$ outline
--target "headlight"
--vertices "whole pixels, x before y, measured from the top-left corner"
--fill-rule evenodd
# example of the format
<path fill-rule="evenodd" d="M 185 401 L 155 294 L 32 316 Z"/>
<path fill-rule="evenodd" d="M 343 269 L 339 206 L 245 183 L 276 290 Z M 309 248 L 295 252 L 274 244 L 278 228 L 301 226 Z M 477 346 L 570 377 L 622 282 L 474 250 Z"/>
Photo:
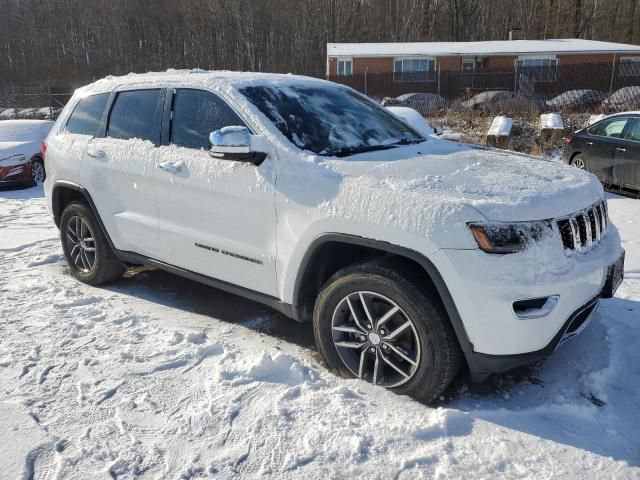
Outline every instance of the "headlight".
<path fill-rule="evenodd" d="M 539 221 L 536 222 L 504 223 L 471 223 L 468 225 L 480 249 L 487 253 L 496 254 L 506 254 L 515 253 L 524 250 L 533 241 L 539 240 L 545 232 L 551 231 L 551 222 Z"/>

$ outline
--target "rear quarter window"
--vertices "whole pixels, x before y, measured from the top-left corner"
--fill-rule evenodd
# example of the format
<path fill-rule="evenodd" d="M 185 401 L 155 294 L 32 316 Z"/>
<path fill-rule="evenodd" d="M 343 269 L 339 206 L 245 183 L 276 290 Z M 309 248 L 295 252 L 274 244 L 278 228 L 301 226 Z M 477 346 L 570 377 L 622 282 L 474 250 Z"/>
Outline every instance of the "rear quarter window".
<path fill-rule="evenodd" d="M 70 133 L 82 134 L 84 135 L 95 136 L 100 126 L 101 120 L 109 97 L 108 93 L 93 95 L 83 98 L 77 103 L 66 124 L 65 130 Z"/>

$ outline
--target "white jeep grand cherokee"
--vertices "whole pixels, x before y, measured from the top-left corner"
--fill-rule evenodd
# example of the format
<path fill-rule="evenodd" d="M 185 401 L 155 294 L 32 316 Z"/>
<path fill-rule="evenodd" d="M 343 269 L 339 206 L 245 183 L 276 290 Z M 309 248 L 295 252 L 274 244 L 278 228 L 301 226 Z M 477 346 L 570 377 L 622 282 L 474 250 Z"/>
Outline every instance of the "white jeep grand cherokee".
<path fill-rule="evenodd" d="M 601 298 L 611 297 L 621 280 L 624 254 L 616 228 L 609 222 L 602 186 L 593 175 L 569 166 L 500 151 L 421 137 L 417 132 L 370 99 L 349 88 L 325 81 L 289 75 L 191 71 L 109 77 L 76 91 L 46 141 L 46 194 L 71 271 L 80 280 L 94 286 L 120 277 L 127 265 L 147 264 L 262 302 L 299 321 L 312 320 L 318 347 L 331 369 L 429 402 L 441 394 L 464 364 L 474 380 L 547 356 L 586 325 Z"/>

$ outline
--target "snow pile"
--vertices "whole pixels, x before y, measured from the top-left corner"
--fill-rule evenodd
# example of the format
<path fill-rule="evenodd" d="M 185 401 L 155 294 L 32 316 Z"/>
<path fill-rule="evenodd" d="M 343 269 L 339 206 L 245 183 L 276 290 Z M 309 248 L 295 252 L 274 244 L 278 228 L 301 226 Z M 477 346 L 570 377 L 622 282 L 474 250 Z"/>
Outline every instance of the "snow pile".
<path fill-rule="evenodd" d="M 0 192 L 0 385 L 0 463 L 6 478 L 232 478 L 237 476 L 275 478 L 379 477 L 384 478 L 636 478 L 640 473 L 640 410 L 640 353 L 637 347 L 640 336 L 640 218 L 637 200 L 609 197 L 610 215 L 619 226 L 627 253 L 626 279 L 615 299 L 603 301 L 592 323 L 580 336 L 560 348 L 545 364 L 497 378 L 491 385 L 470 388 L 461 380 L 440 406 L 431 408 L 364 383 L 335 377 L 317 360 L 311 325 L 291 322 L 268 308 L 162 272 L 140 270 L 103 289 L 82 285 L 69 276 L 55 228 L 46 210 L 41 188 Z M 421 178 L 414 181 L 438 183 L 439 178 Z"/>
<path fill-rule="evenodd" d="M 546 104 L 548 107 L 559 108 L 577 108 L 594 106 L 601 103 L 607 95 L 603 92 L 596 90 L 581 89 L 567 91 L 547 101 Z"/>
<path fill-rule="evenodd" d="M 587 122 L 586 121 L 585 127 L 592 125 L 598 122 L 606 117 L 606 115 L 604 114 L 596 114 L 594 115 L 590 115 Z"/>
<path fill-rule="evenodd" d="M 603 107 L 615 111 L 620 111 L 640 109 L 640 86 L 629 86 L 621 88 L 612 94 L 606 99 L 603 102 Z"/>
<path fill-rule="evenodd" d="M 493 120 L 486 135 L 495 136 L 509 136 L 513 125 L 513 122 L 511 118 L 504 116 L 496 116 Z"/>
<path fill-rule="evenodd" d="M 540 114 L 540 129 L 543 130 L 547 129 L 560 130 L 564 129 L 564 124 L 562 118 L 559 114 L 555 113 L 549 113 L 545 114 Z"/>
<path fill-rule="evenodd" d="M 408 107 L 388 106 L 386 108 L 402 120 L 425 138 L 434 136 L 434 130 L 429 123 L 427 119 L 414 109 Z"/>

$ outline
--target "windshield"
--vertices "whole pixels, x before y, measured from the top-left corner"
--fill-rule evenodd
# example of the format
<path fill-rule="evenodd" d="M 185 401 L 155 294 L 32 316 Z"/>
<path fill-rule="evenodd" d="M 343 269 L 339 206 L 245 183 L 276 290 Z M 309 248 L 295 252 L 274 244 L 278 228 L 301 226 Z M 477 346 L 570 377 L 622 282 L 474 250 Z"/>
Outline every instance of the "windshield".
<path fill-rule="evenodd" d="M 325 156 L 345 156 L 361 152 L 391 148 L 400 145 L 420 142 L 424 140 L 420 135 L 374 101 L 345 88 L 329 85 L 315 85 L 302 83 L 298 85 L 274 86 L 252 86 L 243 88 L 239 91 L 253 104 L 295 145 L 301 149 Z"/>

